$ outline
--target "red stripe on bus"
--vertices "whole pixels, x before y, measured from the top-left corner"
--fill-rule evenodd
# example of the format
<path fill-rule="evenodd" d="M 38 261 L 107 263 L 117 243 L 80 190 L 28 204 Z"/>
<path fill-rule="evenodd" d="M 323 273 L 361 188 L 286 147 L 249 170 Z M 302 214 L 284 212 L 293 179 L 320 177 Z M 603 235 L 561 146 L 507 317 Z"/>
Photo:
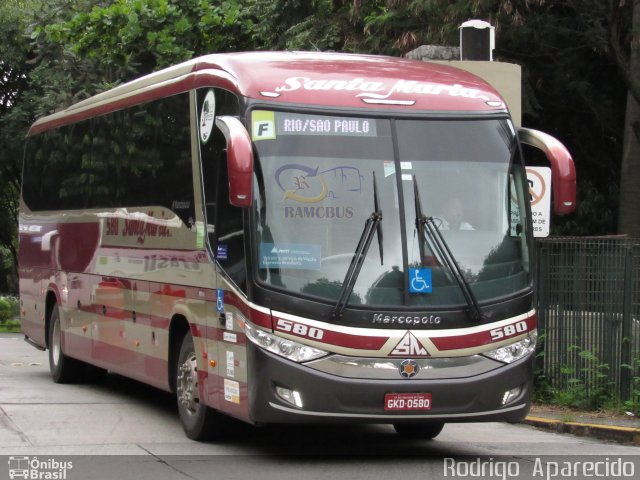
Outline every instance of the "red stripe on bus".
<path fill-rule="evenodd" d="M 537 320 L 536 314 L 525 319 L 516 321 L 500 327 L 492 328 L 483 331 L 470 334 L 441 337 L 430 337 L 431 341 L 439 351 L 453 350 L 457 350 L 476 347 L 498 342 L 521 335 L 536 328 Z M 519 332 L 515 330 L 510 334 L 508 329 L 505 333 L 505 328 L 516 325 L 521 322 L 526 322 L 526 330 Z M 495 339 L 490 332 L 497 331 L 501 336 Z"/>
<path fill-rule="evenodd" d="M 230 290 L 224 290 L 224 301 L 225 305 L 231 305 L 238 309 L 246 319 L 250 320 L 255 325 L 260 326 L 272 330 L 272 319 L 270 313 L 265 313 L 257 309 L 252 307 L 242 298 L 234 292 Z"/>
<path fill-rule="evenodd" d="M 272 319 L 272 315 L 259 311 L 255 309 L 251 309 L 250 316 L 250 321 L 255 325 L 264 327 L 271 330 L 273 328 Z"/>
<path fill-rule="evenodd" d="M 238 309 L 246 318 L 250 317 L 250 308 L 246 301 L 230 290 L 224 290 L 224 295 L 223 300 L 225 305 L 230 305 Z"/>
<path fill-rule="evenodd" d="M 388 341 L 389 337 L 367 336 L 352 335 L 328 330 L 324 330 L 324 335 L 321 342 L 341 347 L 365 350 L 373 350 L 377 351 L 381 349 L 384 344 Z"/>

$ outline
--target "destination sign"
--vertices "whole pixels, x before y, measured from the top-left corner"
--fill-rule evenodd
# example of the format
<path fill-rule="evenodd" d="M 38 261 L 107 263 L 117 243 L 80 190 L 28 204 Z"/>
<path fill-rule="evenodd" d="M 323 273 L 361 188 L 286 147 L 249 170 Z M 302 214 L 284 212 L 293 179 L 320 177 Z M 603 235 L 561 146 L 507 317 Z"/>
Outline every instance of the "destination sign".
<path fill-rule="evenodd" d="M 276 131 L 277 135 L 315 135 L 348 136 L 373 137 L 377 136 L 375 120 L 363 118 L 337 117 L 287 113 L 276 113 Z"/>

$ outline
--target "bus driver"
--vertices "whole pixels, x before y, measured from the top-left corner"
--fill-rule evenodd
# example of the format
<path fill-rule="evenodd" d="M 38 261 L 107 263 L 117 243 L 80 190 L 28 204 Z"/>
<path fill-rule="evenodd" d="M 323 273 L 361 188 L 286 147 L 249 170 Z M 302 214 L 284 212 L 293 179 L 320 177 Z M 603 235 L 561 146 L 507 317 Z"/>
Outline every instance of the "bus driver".
<path fill-rule="evenodd" d="M 469 223 L 463 220 L 464 214 L 464 206 L 461 200 L 454 196 L 445 202 L 442 209 L 442 215 L 436 218 L 442 222 L 437 226 L 442 230 L 474 230 L 473 226 Z"/>

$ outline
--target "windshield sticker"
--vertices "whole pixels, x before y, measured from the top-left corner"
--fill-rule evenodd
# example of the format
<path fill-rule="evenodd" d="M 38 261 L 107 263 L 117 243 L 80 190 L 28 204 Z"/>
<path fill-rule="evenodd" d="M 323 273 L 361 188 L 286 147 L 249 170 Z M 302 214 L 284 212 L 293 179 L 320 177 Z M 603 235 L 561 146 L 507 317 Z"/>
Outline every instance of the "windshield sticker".
<path fill-rule="evenodd" d="M 219 260 L 223 261 L 227 261 L 228 259 L 228 245 L 226 244 L 218 244 L 217 247 L 216 258 Z"/>
<path fill-rule="evenodd" d="M 301 203 L 318 203 L 325 199 L 335 200 L 356 193 L 361 193 L 363 177 L 358 168 L 346 165 L 338 166 L 321 171 L 319 167 L 311 167 L 299 164 L 286 164 L 277 169 L 275 173 L 276 183 L 283 193 L 283 200 L 290 200 Z"/>
<path fill-rule="evenodd" d="M 196 221 L 196 248 L 199 249 L 203 249 L 205 244 L 204 239 L 204 232 L 205 228 L 203 222 L 198 221 L 197 223 Z"/>
<path fill-rule="evenodd" d="M 203 104 L 200 117 L 200 139 L 203 144 L 206 144 L 210 138 L 214 123 L 215 117 L 215 95 L 213 90 L 209 90 L 206 95 Z"/>
<path fill-rule="evenodd" d="M 259 250 L 259 268 L 263 269 L 270 268 L 302 269 L 309 270 L 321 270 L 321 246 L 312 244 L 266 243 L 261 243 Z"/>
<path fill-rule="evenodd" d="M 384 161 L 383 166 L 384 164 L 384 174 L 385 178 L 390 176 L 394 174 L 395 172 L 395 165 L 393 161 Z"/>
<path fill-rule="evenodd" d="M 403 181 L 411 181 L 413 180 L 413 176 L 410 174 L 402 174 L 401 178 L 402 178 Z"/>
<path fill-rule="evenodd" d="M 409 268 L 409 289 L 410 293 L 432 293 L 433 289 L 432 278 L 432 272 L 431 268 Z"/>
<path fill-rule="evenodd" d="M 275 112 L 269 111 L 254 110 L 252 113 L 252 141 L 267 140 L 271 140 L 276 139 L 275 118 Z"/>
<path fill-rule="evenodd" d="M 276 120 L 277 135 L 318 135 L 341 136 L 377 137 L 376 121 L 371 119 L 342 117 L 320 116 L 316 116 L 303 114 L 287 113 L 278 113 Z"/>
<path fill-rule="evenodd" d="M 403 170 L 412 170 L 412 162 L 400 162 L 402 171 Z"/>

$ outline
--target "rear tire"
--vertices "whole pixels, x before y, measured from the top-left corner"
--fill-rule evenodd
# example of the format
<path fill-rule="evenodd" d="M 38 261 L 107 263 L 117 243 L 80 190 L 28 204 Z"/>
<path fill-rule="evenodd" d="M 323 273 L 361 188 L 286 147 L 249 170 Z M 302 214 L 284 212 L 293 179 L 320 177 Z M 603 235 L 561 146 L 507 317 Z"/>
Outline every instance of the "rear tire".
<path fill-rule="evenodd" d="M 192 335 L 188 331 L 183 338 L 176 366 L 176 392 L 179 416 L 184 432 L 188 438 L 200 441 L 211 439 L 220 435 L 222 419 L 218 413 L 201 402 L 199 391 L 199 384 L 197 366 L 197 362 Z"/>
<path fill-rule="evenodd" d="M 49 361 L 50 371 L 52 378 L 55 383 L 72 383 L 77 382 L 83 378 L 84 369 L 87 367 L 83 362 L 65 355 L 62 350 L 62 333 L 59 306 L 55 305 L 51 313 L 49 331 Z"/>
<path fill-rule="evenodd" d="M 439 423 L 409 424 L 393 424 L 394 428 L 399 435 L 407 438 L 429 440 L 434 438 L 440 434 L 444 427 L 444 423 L 437 422 Z"/>

